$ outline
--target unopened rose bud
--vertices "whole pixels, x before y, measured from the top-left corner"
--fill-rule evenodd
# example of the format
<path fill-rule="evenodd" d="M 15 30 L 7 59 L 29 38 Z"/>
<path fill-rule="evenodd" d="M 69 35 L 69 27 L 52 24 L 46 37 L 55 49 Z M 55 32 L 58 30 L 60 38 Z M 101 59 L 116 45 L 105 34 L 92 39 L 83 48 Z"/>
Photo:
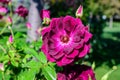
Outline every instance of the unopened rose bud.
<path fill-rule="evenodd" d="M 82 18 L 83 12 L 83 7 L 84 6 L 80 5 L 76 12 L 76 17 L 80 18 L 81 16 Z"/>
<path fill-rule="evenodd" d="M 20 16 L 24 18 L 26 18 L 26 17 L 28 14 L 28 9 L 25 7 L 21 5 L 15 10 L 15 14 L 16 13 Z"/>
<path fill-rule="evenodd" d="M 3 71 L 4 71 L 4 67 L 3 63 L 0 63 L 0 70 Z"/>
<path fill-rule="evenodd" d="M 40 15 L 41 19 L 43 20 L 43 24 L 47 24 L 47 26 L 50 22 L 50 11 L 48 10 L 41 10 Z"/>
<path fill-rule="evenodd" d="M 12 18 L 10 16 L 8 17 L 6 22 L 9 24 L 12 24 Z"/>
<path fill-rule="evenodd" d="M 31 25 L 28 21 L 26 24 L 26 27 L 29 29 L 31 29 L 32 26 Z"/>
<path fill-rule="evenodd" d="M 12 44 L 13 42 L 13 38 L 11 34 L 9 38 L 9 43 Z"/>
<path fill-rule="evenodd" d="M 0 0 L 0 3 L 5 4 L 7 4 L 12 1 L 10 0 Z"/>

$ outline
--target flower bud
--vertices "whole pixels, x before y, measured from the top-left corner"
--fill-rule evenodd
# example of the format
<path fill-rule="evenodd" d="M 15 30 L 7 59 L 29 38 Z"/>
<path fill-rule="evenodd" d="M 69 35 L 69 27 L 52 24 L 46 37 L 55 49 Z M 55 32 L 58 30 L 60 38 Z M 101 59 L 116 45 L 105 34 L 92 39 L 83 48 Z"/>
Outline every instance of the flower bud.
<path fill-rule="evenodd" d="M 8 24 L 12 24 L 12 18 L 9 16 L 6 21 Z"/>
<path fill-rule="evenodd" d="M 50 11 L 48 10 L 41 10 L 40 15 L 41 19 L 43 20 L 43 24 L 49 24 L 50 22 Z"/>
<path fill-rule="evenodd" d="M 84 6 L 80 5 L 76 12 L 76 17 L 80 18 L 81 16 L 82 18 L 83 12 L 83 7 Z"/>
<path fill-rule="evenodd" d="M 28 9 L 25 7 L 21 5 L 15 10 L 15 14 L 16 13 L 20 16 L 24 18 L 26 18 L 26 17 L 28 14 Z"/>
<path fill-rule="evenodd" d="M 13 42 L 13 38 L 11 34 L 9 37 L 9 43 L 12 44 Z"/>
<path fill-rule="evenodd" d="M 29 29 L 31 29 L 32 26 L 31 25 L 28 21 L 26 24 L 26 27 Z"/>
<path fill-rule="evenodd" d="M 0 7 L 0 14 L 3 15 L 7 13 L 7 9 L 5 7 L 1 6 Z"/>
<path fill-rule="evenodd" d="M 4 67 L 3 63 L 0 63 L 0 70 L 3 71 L 4 71 Z"/>

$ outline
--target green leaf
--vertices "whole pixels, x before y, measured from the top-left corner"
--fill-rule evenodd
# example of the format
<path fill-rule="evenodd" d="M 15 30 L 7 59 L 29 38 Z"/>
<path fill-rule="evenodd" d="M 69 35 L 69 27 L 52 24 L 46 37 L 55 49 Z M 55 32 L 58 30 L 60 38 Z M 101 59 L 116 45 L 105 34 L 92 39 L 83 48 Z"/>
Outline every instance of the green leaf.
<path fill-rule="evenodd" d="M 5 75 L 3 80 L 10 80 L 11 76 L 8 74 Z"/>
<path fill-rule="evenodd" d="M 0 57 L 0 61 L 2 61 L 9 60 L 9 56 L 8 55 L 4 55 Z"/>
<path fill-rule="evenodd" d="M 12 65 L 16 67 L 18 67 L 19 63 L 18 65 L 18 62 L 13 59 L 12 58 L 11 63 Z"/>
<path fill-rule="evenodd" d="M 25 50 L 25 52 L 29 53 L 27 54 L 32 54 L 33 56 L 39 60 L 39 56 L 38 51 L 37 53 L 34 49 L 26 47 Z"/>
<path fill-rule="evenodd" d="M 42 68 L 42 72 L 46 79 L 49 80 L 56 80 L 56 73 L 54 69 L 49 66 L 46 66 Z"/>
<path fill-rule="evenodd" d="M 108 80 L 109 75 L 115 70 L 111 70 L 107 72 L 101 79 L 102 80 Z"/>
<path fill-rule="evenodd" d="M 34 60 L 32 60 L 27 63 L 22 65 L 22 67 L 25 67 L 36 68 L 36 69 L 41 67 L 43 65 L 41 63 Z"/>
<path fill-rule="evenodd" d="M 13 58 L 14 58 L 15 54 L 15 51 L 14 50 L 10 50 L 9 53 L 10 57 Z"/>
<path fill-rule="evenodd" d="M 18 32 L 15 34 L 15 38 L 20 38 L 23 34 L 24 33 Z"/>
<path fill-rule="evenodd" d="M 96 65 L 94 61 L 92 64 L 92 69 L 94 70 Z"/>
<path fill-rule="evenodd" d="M 31 60 L 31 61 L 23 65 L 23 67 L 28 67 L 28 69 L 21 71 L 21 72 L 18 77 L 18 80 L 35 80 L 35 76 L 38 72 L 39 74 L 40 68 L 42 65 L 41 63 L 34 60 Z"/>
<path fill-rule="evenodd" d="M 2 72 L 0 70 L 0 80 L 2 80 Z"/>
<path fill-rule="evenodd" d="M 18 80 L 34 80 L 35 78 L 36 71 L 33 69 L 29 69 L 31 70 L 27 70 L 25 71 L 20 73 L 18 77 Z"/>
<path fill-rule="evenodd" d="M 33 56 L 29 54 L 26 54 L 22 60 L 22 61 L 25 65 L 28 60 L 29 59 Z"/>
<path fill-rule="evenodd" d="M 46 57 L 43 52 L 40 52 L 39 54 L 39 58 L 40 62 L 45 63 L 47 63 L 47 61 Z"/>

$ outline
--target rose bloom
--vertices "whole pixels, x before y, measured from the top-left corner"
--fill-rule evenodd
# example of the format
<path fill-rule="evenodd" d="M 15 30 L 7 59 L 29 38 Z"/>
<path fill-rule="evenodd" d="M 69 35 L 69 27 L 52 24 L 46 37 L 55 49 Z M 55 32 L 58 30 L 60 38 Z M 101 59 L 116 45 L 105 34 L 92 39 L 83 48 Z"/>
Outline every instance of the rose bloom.
<path fill-rule="evenodd" d="M 88 33 L 88 27 L 85 27 L 82 23 L 80 19 L 69 16 L 65 16 L 67 17 L 53 18 L 51 21 L 49 26 L 48 27 L 43 29 L 42 32 L 42 37 L 43 43 L 41 49 L 44 53 L 49 61 L 54 62 L 56 62 L 58 66 L 64 66 L 72 63 L 77 59 L 84 57 L 89 51 L 90 47 L 89 40 L 91 39 L 92 35 L 89 31 Z"/>
<path fill-rule="evenodd" d="M 5 7 L 1 6 L 0 7 L 0 14 L 6 14 L 7 13 L 7 9 Z"/>
<path fill-rule="evenodd" d="M 21 5 L 16 9 L 15 13 L 16 13 L 20 16 L 24 18 L 28 15 L 28 9 Z"/>
<path fill-rule="evenodd" d="M 91 67 L 84 65 L 73 65 L 71 66 L 67 66 L 63 68 L 65 69 L 61 72 L 57 73 L 57 80 L 96 80 L 95 75 Z"/>

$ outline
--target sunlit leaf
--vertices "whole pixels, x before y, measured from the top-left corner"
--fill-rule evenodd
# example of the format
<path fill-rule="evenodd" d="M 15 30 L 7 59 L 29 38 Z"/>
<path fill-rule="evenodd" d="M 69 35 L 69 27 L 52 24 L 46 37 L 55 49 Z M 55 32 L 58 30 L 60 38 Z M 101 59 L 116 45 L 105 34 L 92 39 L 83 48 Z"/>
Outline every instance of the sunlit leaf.
<path fill-rule="evenodd" d="M 108 80 L 108 78 L 110 75 L 114 70 L 111 70 L 107 72 L 101 79 L 102 80 Z"/>
<path fill-rule="evenodd" d="M 56 80 L 56 73 L 54 69 L 49 66 L 44 66 L 46 67 L 42 68 L 42 72 L 46 79 L 49 80 Z"/>
<path fill-rule="evenodd" d="M 40 52 L 39 55 L 39 60 L 43 63 L 47 63 L 47 61 L 46 57 L 43 52 Z"/>

